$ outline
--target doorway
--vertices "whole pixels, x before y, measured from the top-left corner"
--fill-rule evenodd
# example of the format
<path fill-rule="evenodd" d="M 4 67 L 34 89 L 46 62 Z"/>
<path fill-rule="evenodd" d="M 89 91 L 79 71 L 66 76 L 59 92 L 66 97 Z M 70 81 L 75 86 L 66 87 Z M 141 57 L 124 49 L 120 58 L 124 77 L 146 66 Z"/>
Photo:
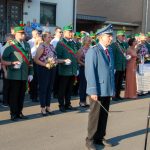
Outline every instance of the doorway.
<path fill-rule="evenodd" d="M 6 34 L 10 32 L 10 28 L 11 26 L 15 26 L 19 24 L 19 21 L 23 19 L 23 6 L 24 0 L 0 0 L 0 42 L 3 42 Z"/>

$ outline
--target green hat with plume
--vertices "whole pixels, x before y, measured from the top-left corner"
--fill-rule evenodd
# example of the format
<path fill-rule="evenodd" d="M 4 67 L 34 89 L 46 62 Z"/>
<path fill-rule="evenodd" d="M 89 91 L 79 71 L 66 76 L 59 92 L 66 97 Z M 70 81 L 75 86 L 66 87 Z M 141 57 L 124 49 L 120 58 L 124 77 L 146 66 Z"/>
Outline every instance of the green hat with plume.
<path fill-rule="evenodd" d="M 133 36 L 135 37 L 139 37 L 140 35 L 141 34 L 137 33 Z"/>
<path fill-rule="evenodd" d="M 74 37 L 79 38 L 81 38 L 81 36 L 80 32 L 76 32 L 74 35 Z"/>
<path fill-rule="evenodd" d="M 95 33 L 90 33 L 90 37 L 93 38 L 95 38 Z"/>
<path fill-rule="evenodd" d="M 72 31 L 73 29 L 72 25 L 67 25 L 63 27 L 63 31 Z"/>
<path fill-rule="evenodd" d="M 14 28 L 15 33 L 23 33 L 24 31 L 24 27 L 20 26 L 18 26 Z"/>
<path fill-rule="evenodd" d="M 121 35 L 125 35 L 125 31 L 122 30 L 118 30 L 117 32 L 117 36 Z"/>

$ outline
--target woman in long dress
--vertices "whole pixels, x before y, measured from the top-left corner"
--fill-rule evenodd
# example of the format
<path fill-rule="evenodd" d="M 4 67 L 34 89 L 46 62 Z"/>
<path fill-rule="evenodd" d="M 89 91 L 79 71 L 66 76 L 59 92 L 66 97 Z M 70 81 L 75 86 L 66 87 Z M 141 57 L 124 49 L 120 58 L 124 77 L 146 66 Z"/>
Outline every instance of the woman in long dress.
<path fill-rule="evenodd" d="M 136 70 L 137 68 L 136 63 L 137 55 L 136 48 L 135 48 L 137 44 L 137 42 L 135 38 L 132 38 L 128 41 L 129 47 L 127 52 L 127 56 L 131 57 L 127 62 L 126 75 L 126 79 L 125 94 L 125 98 L 134 99 L 138 98 L 137 97 L 137 92 L 136 77 Z"/>

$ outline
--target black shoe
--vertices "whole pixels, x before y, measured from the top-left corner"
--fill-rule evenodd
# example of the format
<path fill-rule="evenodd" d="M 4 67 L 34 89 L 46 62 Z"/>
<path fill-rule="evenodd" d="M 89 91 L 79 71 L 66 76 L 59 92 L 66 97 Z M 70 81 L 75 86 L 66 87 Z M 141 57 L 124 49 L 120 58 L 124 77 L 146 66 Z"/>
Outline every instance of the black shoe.
<path fill-rule="evenodd" d="M 69 106 L 65 106 L 65 110 L 72 110 L 73 111 L 78 109 L 75 108 L 70 105 Z"/>
<path fill-rule="evenodd" d="M 108 147 L 113 147 L 113 144 L 112 144 L 105 139 L 101 139 L 103 140 L 98 140 L 94 141 L 95 144 Z"/>
<path fill-rule="evenodd" d="M 121 100 L 115 97 L 111 99 L 113 100 L 111 101 L 118 101 Z"/>
<path fill-rule="evenodd" d="M 8 107 L 8 104 L 3 103 L 1 106 L 6 107 Z"/>
<path fill-rule="evenodd" d="M 64 106 L 60 106 L 59 109 L 61 112 L 66 112 L 66 110 Z"/>
<path fill-rule="evenodd" d="M 18 119 L 17 115 L 11 115 L 11 120 L 13 121 L 17 121 Z"/>
<path fill-rule="evenodd" d="M 144 93 L 138 93 L 138 96 L 144 96 Z"/>
<path fill-rule="evenodd" d="M 86 140 L 86 146 L 88 150 L 96 150 L 96 148 L 93 142 L 87 139 Z"/>
<path fill-rule="evenodd" d="M 47 110 L 46 108 L 46 113 L 50 115 L 55 115 L 55 113 Z"/>
<path fill-rule="evenodd" d="M 18 115 L 18 118 L 21 119 L 28 119 L 28 117 L 23 115 L 22 113 Z"/>
<path fill-rule="evenodd" d="M 83 103 L 79 103 L 79 106 L 85 108 L 89 107 L 89 104 Z"/>
<path fill-rule="evenodd" d="M 116 99 L 123 100 L 125 99 L 119 96 L 120 97 L 116 97 L 118 98 Z"/>

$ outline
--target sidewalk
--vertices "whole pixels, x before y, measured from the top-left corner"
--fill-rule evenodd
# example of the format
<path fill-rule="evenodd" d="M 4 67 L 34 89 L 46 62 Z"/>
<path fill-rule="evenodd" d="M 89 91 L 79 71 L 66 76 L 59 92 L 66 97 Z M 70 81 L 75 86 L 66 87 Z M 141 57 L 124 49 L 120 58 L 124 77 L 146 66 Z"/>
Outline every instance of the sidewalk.
<path fill-rule="evenodd" d="M 3 150 L 86 150 L 85 145 L 85 139 L 87 132 L 86 130 L 87 128 L 88 110 L 78 108 L 78 110 L 73 112 L 61 113 L 58 110 L 58 104 L 53 102 L 52 106 L 52 110 L 57 114 L 53 116 L 42 117 L 40 113 L 40 109 L 38 104 L 29 102 L 27 101 L 25 105 L 24 114 L 29 115 L 29 120 L 23 121 L 13 122 L 9 120 L 9 112 L 0 107 L 0 138 L 1 136 L 0 145 L 0 149 Z M 107 134 L 106 138 L 117 145 L 112 148 L 100 148 L 99 146 L 97 150 L 105 149 L 103 150 L 144 150 L 144 144 L 146 128 L 148 111 L 148 107 L 150 102 L 149 95 L 144 99 L 132 100 L 128 101 L 126 100 L 118 102 L 111 102 L 110 112 L 111 116 L 109 118 L 107 130 Z M 73 106 L 78 107 L 78 100 L 72 100 Z M 147 150 L 150 150 L 150 135 L 148 141 L 148 146 Z"/>

